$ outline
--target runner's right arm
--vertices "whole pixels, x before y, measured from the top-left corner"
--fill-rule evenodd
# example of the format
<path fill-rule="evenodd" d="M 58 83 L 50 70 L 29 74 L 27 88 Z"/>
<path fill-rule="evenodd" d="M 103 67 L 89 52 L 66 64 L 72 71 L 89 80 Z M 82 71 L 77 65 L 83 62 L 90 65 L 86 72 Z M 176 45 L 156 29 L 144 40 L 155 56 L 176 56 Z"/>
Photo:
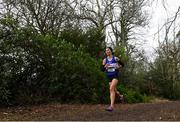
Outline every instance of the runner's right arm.
<path fill-rule="evenodd" d="M 101 70 L 104 72 L 106 70 L 105 65 L 105 59 L 103 59 L 102 66 L 101 65 Z"/>
<path fill-rule="evenodd" d="M 106 64 L 106 59 L 103 59 L 101 70 L 104 72 L 107 68 L 109 65 L 110 64 Z"/>

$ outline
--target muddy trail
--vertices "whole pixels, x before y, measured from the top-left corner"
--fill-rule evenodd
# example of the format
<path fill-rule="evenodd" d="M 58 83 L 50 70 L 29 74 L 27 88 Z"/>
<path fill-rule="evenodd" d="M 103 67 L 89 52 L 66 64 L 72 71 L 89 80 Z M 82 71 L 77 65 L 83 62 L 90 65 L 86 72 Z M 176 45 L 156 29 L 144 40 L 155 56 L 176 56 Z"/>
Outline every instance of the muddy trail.
<path fill-rule="evenodd" d="M 71 121 L 79 120 L 80 121 L 100 121 L 98 120 L 107 121 L 111 121 L 115 120 L 120 121 L 132 120 L 137 121 L 149 121 L 147 120 L 155 121 L 159 121 L 166 120 L 164 121 L 172 120 L 170 121 L 179 120 L 180 122 L 180 101 L 167 101 L 165 102 L 146 103 L 132 104 L 116 104 L 113 112 L 104 111 L 107 106 L 107 105 L 100 104 L 94 105 L 90 105 L 86 104 L 82 105 L 73 104 L 73 105 L 60 104 L 56 103 L 52 104 L 31 106 L 17 107 L 4 108 L 0 108 L 0 121 L 4 120 L 23 121 L 52 121 L 50 120 L 56 121 L 60 120 Z"/>

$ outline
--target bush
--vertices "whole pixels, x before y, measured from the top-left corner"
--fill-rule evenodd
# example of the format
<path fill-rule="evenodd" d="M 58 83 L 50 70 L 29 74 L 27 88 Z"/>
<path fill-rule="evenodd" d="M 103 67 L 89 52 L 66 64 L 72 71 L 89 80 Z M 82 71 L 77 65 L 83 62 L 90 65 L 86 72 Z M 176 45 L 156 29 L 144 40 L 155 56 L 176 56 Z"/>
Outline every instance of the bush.
<path fill-rule="evenodd" d="M 0 101 L 0 105 L 9 104 L 10 104 L 9 100 L 10 98 L 10 94 L 11 96 L 10 92 L 6 87 L 6 85 L 0 84 L 0 99 L 1 97 Z M 3 81 L 2 83 L 4 83 Z"/>
<path fill-rule="evenodd" d="M 125 102 L 128 103 L 137 103 L 146 102 L 150 102 L 153 98 L 149 96 L 148 97 L 145 93 L 144 95 L 140 94 L 141 93 L 133 89 L 125 88 L 125 86 L 121 84 L 121 85 L 118 86 L 118 89 L 120 92 L 121 93 L 125 96 Z"/>
<path fill-rule="evenodd" d="M 48 35 L 44 36 L 40 35 L 31 28 L 22 28 L 17 25 L 17 23 L 12 26 L 3 25 L 1 22 L 2 26 L 1 27 L 5 26 L 4 29 L 9 29 L 1 31 L 0 50 L 0 58 L 1 62 L 0 69 L 1 69 L 0 74 L 1 78 L 0 87 L 0 98 L 1 96 L 0 104 L 3 105 L 30 104 L 34 104 L 42 102 L 58 101 L 68 103 L 103 103 L 107 102 L 108 98 L 108 84 L 104 75 L 101 71 L 97 61 L 91 58 L 89 54 L 84 53 L 82 49 L 78 49 L 73 45 L 62 40 L 55 40 L 52 36 Z"/>
<path fill-rule="evenodd" d="M 104 75 L 100 70 L 100 68 L 96 61 L 92 58 L 91 58 L 89 54 L 85 54 L 81 49 L 76 50 L 72 44 L 61 41 L 60 40 L 60 44 L 57 48 L 59 49 L 59 53 L 57 53 L 55 61 L 57 61 L 54 65 L 52 70 L 51 71 L 51 76 L 52 76 L 50 89 L 49 89 L 53 96 L 56 96 L 60 101 L 67 102 L 76 102 L 85 103 L 89 102 L 98 103 L 102 103 L 107 101 L 107 98 L 101 95 L 104 94 L 107 96 L 108 83 L 107 83 Z"/>
<path fill-rule="evenodd" d="M 68 42 L 72 43 L 75 47 L 80 48 L 78 47 L 83 47 L 84 49 L 83 53 L 84 52 L 89 53 L 91 57 L 98 59 L 100 57 L 100 53 L 103 49 L 104 48 L 103 45 L 105 45 L 104 39 L 105 41 L 105 36 L 99 28 L 90 28 L 86 31 L 80 30 L 82 29 L 77 28 L 71 29 L 73 28 L 68 28 L 64 30 L 61 33 L 60 38 L 66 40 Z"/>

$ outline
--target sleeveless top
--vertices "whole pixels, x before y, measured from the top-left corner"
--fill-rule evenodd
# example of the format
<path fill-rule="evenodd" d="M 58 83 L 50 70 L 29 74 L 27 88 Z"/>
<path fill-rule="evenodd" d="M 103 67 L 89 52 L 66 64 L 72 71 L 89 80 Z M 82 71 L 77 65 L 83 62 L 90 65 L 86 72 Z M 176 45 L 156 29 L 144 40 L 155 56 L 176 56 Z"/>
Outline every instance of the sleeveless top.
<path fill-rule="evenodd" d="M 104 63 L 109 64 L 110 64 L 106 70 L 106 73 L 108 77 L 117 77 L 118 75 L 118 70 L 116 68 L 117 64 L 115 58 L 115 57 L 114 55 L 110 61 L 109 61 L 107 57 L 106 58 L 106 62 Z"/>

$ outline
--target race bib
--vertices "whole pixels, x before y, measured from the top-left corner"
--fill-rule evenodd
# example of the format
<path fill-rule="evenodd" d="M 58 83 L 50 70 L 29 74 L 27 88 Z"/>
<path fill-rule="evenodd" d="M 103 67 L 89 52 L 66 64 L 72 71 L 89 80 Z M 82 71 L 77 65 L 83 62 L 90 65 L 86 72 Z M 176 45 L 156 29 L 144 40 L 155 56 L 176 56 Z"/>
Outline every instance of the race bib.
<path fill-rule="evenodd" d="M 110 68 L 106 71 L 110 72 L 114 72 L 115 70 L 115 68 Z"/>

